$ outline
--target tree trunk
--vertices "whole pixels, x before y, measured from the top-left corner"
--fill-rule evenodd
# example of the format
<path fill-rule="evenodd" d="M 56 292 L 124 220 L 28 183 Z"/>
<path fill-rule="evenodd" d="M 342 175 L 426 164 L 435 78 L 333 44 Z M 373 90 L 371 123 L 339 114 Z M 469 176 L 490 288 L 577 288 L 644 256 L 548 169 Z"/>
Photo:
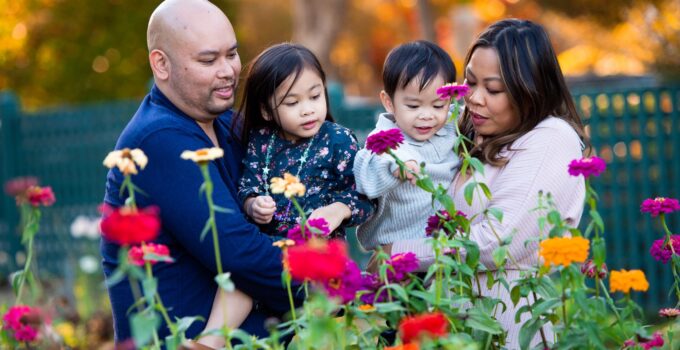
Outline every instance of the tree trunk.
<path fill-rule="evenodd" d="M 326 0 L 322 1 L 314 0 L 294 0 L 294 20 L 293 41 L 303 45 L 307 47 L 316 54 L 324 69 L 329 79 L 337 78 L 337 70 L 331 65 L 330 54 L 340 32 L 345 18 L 347 6 L 347 0 Z"/>
<path fill-rule="evenodd" d="M 436 42 L 436 37 L 434 27 L 434 22 L 433 18 L 430 4 L 430 0 L 418 0 L 418 8 L 419 16 L 421 31 L 422 38 L 427 41 Z"/>

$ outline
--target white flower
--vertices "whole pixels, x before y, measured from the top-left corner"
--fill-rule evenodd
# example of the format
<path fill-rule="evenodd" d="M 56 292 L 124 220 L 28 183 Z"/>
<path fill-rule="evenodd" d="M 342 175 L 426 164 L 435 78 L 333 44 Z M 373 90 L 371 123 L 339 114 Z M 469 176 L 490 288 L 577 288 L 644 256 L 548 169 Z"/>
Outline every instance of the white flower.
<path fill-rule="evenodd" d="M 82 237 L 94 240 L 100 238 L 100 232 L 99 227 L 101 218 L 94 218 L 80 215 L 75 218 L 70 227 L 71 235 L 75 238 L 80 238 Z"/>
<path fill-rule="evenodd" d="M 222 149 L 218 147 L 214 147 L 212 148 L 205 148 L 194 151 L 184 150 L 181 155 L 181 158 L 187 160 L 191 160 L 196 163 L 203 163 L 207 162 L 223 157 L 224 153 Z"/>
<path fill-rule="evenodd" d="M 110 152 L 105 158 L 102 164 L 108 168 L 117 167 L 124 175 L 137 174 L 137 165 L 140 169 L 144 169 L 148 162 L 148 159 L 141 149 L 133 149 L 126 148 Z"/>
<path fill-rule="evenodd" d="M 98 259 L 91 255 L 84 255 L 86 256 L 82 256 L 79 260 L 79 266 L 82 271 L 89 274 L 97 272 L 99 268 L 99 263 Z"/>

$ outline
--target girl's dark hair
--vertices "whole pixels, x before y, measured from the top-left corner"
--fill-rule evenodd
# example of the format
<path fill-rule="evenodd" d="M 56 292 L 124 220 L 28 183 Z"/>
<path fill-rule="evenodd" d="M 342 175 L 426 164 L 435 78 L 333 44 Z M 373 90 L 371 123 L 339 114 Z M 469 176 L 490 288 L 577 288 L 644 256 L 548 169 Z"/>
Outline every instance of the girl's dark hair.
<path fill-rule="evenodd" d="M 391 50 L 388 54 L 383 66 L 383 87 L 386 92 L 392 99 L 397 88 L 405 88 L 413 79 L 422 75 L 419 88 L 421 90 L 435 77 L 441 73 L 446 83 L 451 83 L 456 81 L 456 70 L 453 62 L 448 54 L 438 46 L 428 41 L 420 40 L 403 44 Z"/>
<path fill-rule="evenodd" d="M 236 134 L 240 134 L 240 139 L 246 145 L 251 131 L 267 127 L 274 129 L 279 129 L 278 116 L 275 112 L 278 105 L 272 106 L 276 90 L 290 76 L 294 77 L 292 87 L 298 79 L 301 73 L 305 68 L 314 70 L 319 76 L 323 82 L 327 111 L 326 120 L 334 121 L 331 115 L 326 84 L 326 77 L 320 63 L 314 54 L 304 46 L 290 43 L 281 43 L 268 48 L 258 55 L 250 64 L 240 105 L 238 117 L 234 119 L 233 129 Z M 263 112 L 273 117 L 267 121 L 263 116 Z"/>
<path fill-rule="evenodd" d="M 507 161 L 498 155 L 500 151 L 531 130 L 540 122 L 550 116 L 561 118 L 570 124 L 581 138 L 584 144 L 588 144 L 581 120 L 577 112 L 549 38 L 543 27 L 530 21 L 514 19 L 505 19 L 493 24 L 480 34 L 469 50 L 465 62 L 466 68 L 476 48 L 492 48 L 497 52 L 500 68 L 501 78 L 504 83 L 511 104 L 517 112 L 520 119 L 518 126 L 501 134 L 487 138 L 480 144 L 471 148 L 471 154 L 484 162 L 497 166 L 504 165 Z M 471 140 L 476 138 L 469 110 L 466 109 L 460 121 L 461 132 Z"/>

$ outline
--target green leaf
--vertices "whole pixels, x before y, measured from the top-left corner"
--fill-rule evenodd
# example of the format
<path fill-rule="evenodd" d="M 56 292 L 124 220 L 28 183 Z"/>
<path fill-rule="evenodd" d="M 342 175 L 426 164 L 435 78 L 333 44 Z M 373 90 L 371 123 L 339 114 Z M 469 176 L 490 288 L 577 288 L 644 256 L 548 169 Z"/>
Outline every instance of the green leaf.
<path fill-rule="evenodd" d="M 519 338 L 520 348 L 523 349 L 529 349 L 530 344 L 535 335 L 546 321 L 546 320 L 539 318 L 533 318 L 523 324 L 520 330 Z"/>
<path fill-rule="evenodd" d="M 597 238 L 593 238 L 592 243 L 593 259 L 594 263 L 598 266 L 602 266 L 606 258 L 606 245 L 604 240 L 600 237 L 595 237 Z"/>
<path fill-rule="evenodd" d="M 226 272 L 216 276 L 215 279 L 216 283 L 225 291 L 229 292 L 233 292 L 235 290 L 235 286 L 233 282 L 230 277 L 230 272 Z"/>
<path fill-rule="evenodd" d="M 604 224 L 602 218 L 598 212 L 595 210 L 593 209 L 589 212 L 596 226 L 599 228 L 600 232 L 604 231 Z"/>
<path fill-rule="evenodd" d="M 18 296 L 19 286 L 25 282 L 24 270 L 20 270 L 20 271 L 15 272 L 12 277 L 12 285 L 13 291 L 15 296 Z M 27 271 L 30 273 L 30 270 Z"/>
<path fill-rule="evenodd" d="M 153 278 L 146 278 L 142 281 L 143 293 L 145 298 L 148 305 L 154 305 L 154 299 L 157 292 L 157 283 L 155 279 Z"/>
<path fill-rule="evenodd" d="M 471 165 L 475 170 L 476 171 L 483 175 L 484 175 L 484 166 L 480 160 L 475 157 L 470 157 L 469 160 Z"/>
<path fill-rule="evenodd" d="M 141 347 L 147 344 L 153 337 L 153 335 L 160 325 L 160 319 L 155 312 L 144 312 L 131 315 L 130 320 L 131 332 L 134 340 L 137 347 Z"/>
<path fill-rule="evenodd" d="M 488 314 L 484 313 L 480 310 L 474 308 L 469 310 L 468 317 L 465 321 L 465 325 L 468 327 L 485 332 L 491 334 L 498 334 L 502 333 L 502 329 L 499 323 Z"/>
<path fill-rule="evenodd" d="M 515 306 L 516 306 L 520 298 L 520 286 L 517 285 L 513 287 L 510 294 L 511 298 L 511 300 Z"/>
<path fill-rule="evenodd" d="M 549 212 L 547 216 L 548 222 L 553 225 L 557 225 L 557 224 L 561 223 L 561 217 L 559 212 L 555 210 L 553 210 Z"/>
<path fill-rule="evenodd" d="M 480 182 L 479 185 L 487 198 L 488 199 L 492 199 L 492 195 L 490 190 L 486 184 Z"/>
<path fill-rule="evenodd" d="M 503 212 L 501 209 L 491 207 L 493 208 L 488 208 L 487 210 L 489 213 L 490 214 L 497 219 L 499 223 L 502 223 L 503 217 Z"/>
<path fill-rule="evenodd" d="M 209 231 L 211 229 L 212 219 L 208 219 L 200 235 L 200 242 L 201 240 L 202 242 L 206 235 Z"/>
<path fill-rule="evenodd" d="M 191 317 L 186 317 L 178 318 L 176 319 L 176 323 L 177 331 L 180 332 L 184 332 L 189 329 L 192 324 L 197 321 L 201 321 L 205 322 L 204 318 L 200 316 L 193 316 Z"/>
<path fill-rule="evenodd" d="M 561 299 L 559 298 L 556 298 L 552 299 L 541 299 L 534 303 L 534 308 L 533 312 L 532 312 L 534 316 L 546 313 L 548 311 L 561 304 Z"/>
<path fill-rule="evenodd" d="M 126 265 L 119 265 L 113 273 L 108 279 L 107 277 L 105 283 L 108 289 L 114 286 L 126 278 L 127 274 L 127 270 Z"/>
<path fill-rule="evenodd" d="M 497 267 L 503 266 L 507 257 L 507 246 L 500 246 L 495 249 L 494 250 L 492 254 L 493 260 Z"/>
<path fill-rule="evenodd" d="M 467 204 L 470 205 L 472 204 L 473 195 L 475 187 L 476 187 L 477 183 L 473 181 L 467 185 L 466 186 L 464 190 L 464 197 L 466 201 Z"/>

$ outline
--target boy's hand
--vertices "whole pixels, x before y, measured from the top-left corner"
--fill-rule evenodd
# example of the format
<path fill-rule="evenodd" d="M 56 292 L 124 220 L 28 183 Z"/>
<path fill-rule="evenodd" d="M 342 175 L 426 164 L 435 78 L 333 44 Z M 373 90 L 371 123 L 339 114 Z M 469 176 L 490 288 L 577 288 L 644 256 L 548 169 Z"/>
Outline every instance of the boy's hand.
<path fill-rule="evenodd" d="M 410 170 L 418 175 L 420 172 L 420 168 L 416 161 L 411 160 L 404 163 L 406 168 L 404 171 L 404 177 L 401 177 L 400 168 L 393 172 L 394 176 L 402 180 L 406 180 L 411 182 L 414 186 L 418 178 L 408 170 Z"/>
<path fill-rule="evenodd" d="M 246 210 L 246 214 L 252 218 L 256 223 L 261 224 L 267 224 L 271 221 L 276 210 L 276 204 L 271 196 L 258 196 L 256 197 L 252 197 L 247 199 L 244 204 Z"/>
<path fill-rule="evenodd" d="M 338 228 L 342 222 L 346 219 L 350 218 L 351 214 L 351 210 L 345 203 L 336 202 L 330 205 L 318 208 L 309 215 L 308 219 L 320 218 L 324 218 L 328 222 L 328 226 L 331 232 Z"/>

